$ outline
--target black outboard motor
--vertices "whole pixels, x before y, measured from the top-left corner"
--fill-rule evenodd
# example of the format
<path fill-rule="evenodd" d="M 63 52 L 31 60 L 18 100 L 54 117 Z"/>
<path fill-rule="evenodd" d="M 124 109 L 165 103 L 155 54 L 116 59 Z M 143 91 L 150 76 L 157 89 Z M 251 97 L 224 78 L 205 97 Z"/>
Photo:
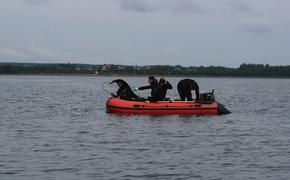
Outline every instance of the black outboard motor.
<path fill-rule="evenodd" d="M 219 103 L 218 104 L 218 113 L 219 115 L 230 114 L 231 113 L 223 104 Z"/>
<path fill-rule="evenodd" d="M 215 101 L 214 90 L 213 88 L 212 92 L 208 93 L 200 93 L 200 101 L 205 102 L 214 102 Z"/>
<path fill-rule="evenodd" d="M 200 101 L 203 102 L 215 102 L 215 99 L 214 90 L 213 88 L 212 92 L 208 93 L 201 93 L 200 96 Z M 218 114 L 220 115 L 227 114 L 231 113 L 223 104 L 219 103 L 218 104 Z"/>

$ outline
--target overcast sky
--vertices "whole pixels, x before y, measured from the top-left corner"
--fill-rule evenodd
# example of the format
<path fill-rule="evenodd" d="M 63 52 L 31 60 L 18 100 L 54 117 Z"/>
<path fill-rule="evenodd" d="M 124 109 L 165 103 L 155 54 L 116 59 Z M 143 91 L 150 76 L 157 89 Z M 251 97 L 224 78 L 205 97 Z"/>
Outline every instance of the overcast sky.
<path fill-rule="evenodd" d="M 111 63 L 136 65 L 163 64 L 191 66 L 206 65 L 219 65 L 235 67 L 244 62 L 249 63 L 267 63 L 275 65 L 280 65 L 290 64 L 290 0 L 0 0 L 0 62 L 52 62 L 91 63 L 95 64 L 104 63 Z"/>

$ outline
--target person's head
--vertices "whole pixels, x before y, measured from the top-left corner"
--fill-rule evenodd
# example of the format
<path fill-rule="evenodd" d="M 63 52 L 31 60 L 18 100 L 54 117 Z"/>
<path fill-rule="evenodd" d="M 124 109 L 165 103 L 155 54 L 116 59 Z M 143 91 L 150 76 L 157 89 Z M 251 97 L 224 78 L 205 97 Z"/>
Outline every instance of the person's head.
<path fill-rule="evenodd" d="M 149 76 L 148 78 L 148 82 L 149 84 L 153 84 L 155 80 L 155 77 L 153 76 Z"/>
<path fill-rule="evenodd" d="M 164 85 L 166 81 L 165 78 L 160 78 L 159 83 L 160 85 Z"/>

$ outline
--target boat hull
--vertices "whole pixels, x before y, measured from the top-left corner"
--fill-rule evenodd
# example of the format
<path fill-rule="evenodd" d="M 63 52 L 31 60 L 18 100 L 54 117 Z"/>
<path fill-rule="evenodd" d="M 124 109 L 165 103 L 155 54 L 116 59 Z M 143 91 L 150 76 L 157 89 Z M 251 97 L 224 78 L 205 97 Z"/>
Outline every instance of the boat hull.
<path fill-rule="evenodd" d="M 182 115 L 215 115 L 222 114 L 219 109 L 220 105 L 218 102 L 206 102 L 184 101 L 173 101 L 151 102 L 149 103 L 133 101 L 129 101 L 116 98 L 112 98 L 107 101 L 106 107 L 108 113 L 131 114 L 137 114 L 160 115 L 175 115 L 173 114 Z"/>

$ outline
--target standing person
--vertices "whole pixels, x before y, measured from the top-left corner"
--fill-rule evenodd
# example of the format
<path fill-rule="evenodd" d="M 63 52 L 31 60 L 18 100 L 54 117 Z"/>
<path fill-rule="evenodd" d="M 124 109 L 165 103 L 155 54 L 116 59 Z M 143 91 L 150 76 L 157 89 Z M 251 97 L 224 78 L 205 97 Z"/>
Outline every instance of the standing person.
<path fill-rule="evenodd" d="M 160 101 L 162 100 L 160 96 L 159 85 L 158 81 L 154 76 L 150 76 L 149 75 L 148 80 L 149 85 L 140 87 L 138 88 L 136 87 L 133 89 L 134 91 L 141 90 L 151 89 L 151 97 L 148 97 L 148 100 L 152 102 Z"/>
<path fill-rule="evenodd" d="M 112 93 L 111 95 L 116 98 L 118 98 L 126 100 L 134 100 L 138 99 L 138 96 L 134 93 L 129 85 L 124 80 L 120 79 L 115 79 L 117 80 L 113 80 L 110 84 L 115 83 L 118 85 L 119 89 L 118 89 L 116 94 Z"/>
<path fill-rule="evenodd" d="M 172 89 L 172 85 L 167 81 L 166 80 L 165 78 L 160 78 L 159 83 L 159 88 L 160 96 L 163 101 L 168 99 L 166 97 L 167 91 L 168 89 Z"/>
<path fill-rule="evenodd" d="M 196 101 L 199 101 L 199 87 L 196 81 L 189 79 L 184 79 L 180 81 L 179 80 L 177 87 L 179 95 L 181 99 L 181 101 L 185 101 L 186 98 L 188 102 L 189 101 L 193 101 L 192 95 L 191 91 L 194 90 L 195 90 L 196 96 Z"/>

